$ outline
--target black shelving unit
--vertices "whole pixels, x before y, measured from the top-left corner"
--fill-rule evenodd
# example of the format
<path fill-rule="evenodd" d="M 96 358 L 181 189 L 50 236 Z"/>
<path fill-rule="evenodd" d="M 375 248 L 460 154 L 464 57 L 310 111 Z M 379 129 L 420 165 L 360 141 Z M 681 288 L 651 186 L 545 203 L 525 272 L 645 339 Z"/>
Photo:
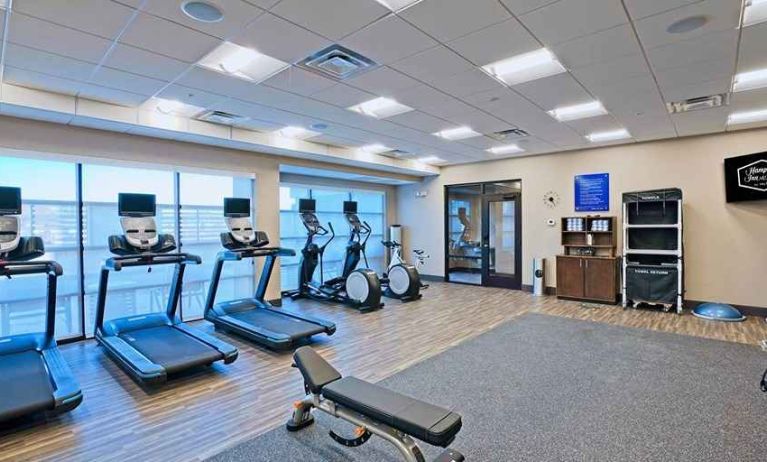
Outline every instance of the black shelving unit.
<path fill-rule="evenodd" d="M 677 313 L 682 314 L 684 293 L 683 196 L 682 191 L 677 188 L 623 193 L 623 224 L 622 303 L 624 307 L 635 307 L 641 303 L 664 306 L 664 312 L 675 308 Z"/>

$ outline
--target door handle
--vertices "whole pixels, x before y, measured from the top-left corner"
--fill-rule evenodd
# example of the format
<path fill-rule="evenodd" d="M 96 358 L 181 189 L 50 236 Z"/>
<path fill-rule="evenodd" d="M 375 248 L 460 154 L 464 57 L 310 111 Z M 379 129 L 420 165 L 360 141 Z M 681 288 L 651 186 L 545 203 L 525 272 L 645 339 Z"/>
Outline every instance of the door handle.
<path fill-rule="evenodd" d="M 588 270 L 589 264 L 589 260 L 585 260 L 586 262 L 586 267 Z"/>
<path fill-rule="evenodd" d="M 583 266 L 583 260 L 581 259 L 579 259 L 579 267 L 582 268 Z"/>

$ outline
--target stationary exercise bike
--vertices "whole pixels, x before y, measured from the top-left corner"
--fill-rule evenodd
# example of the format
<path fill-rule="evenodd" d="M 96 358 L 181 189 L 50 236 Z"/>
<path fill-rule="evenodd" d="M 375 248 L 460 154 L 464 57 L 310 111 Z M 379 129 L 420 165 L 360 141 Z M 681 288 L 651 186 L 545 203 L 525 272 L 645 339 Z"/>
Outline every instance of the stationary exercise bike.
<path fill-rule="evenodd" d="M 429 287 L 421 282 L 419 274 L 415 266 L 406 263 L 402 257 L 402 245 L 398 242 L 390 240 L 380 242 L 390 251 L 390 261 L 386 273 L 383 274 L 381 281 L 385 288 L 384 295 L 391 298 L 396 298 L 405 301 L 410 301 L 420 299 L 422 295 L 419 290 Z"/>
<path fill-rule="evenodd" d="M 392 271 L 394 271 L 394 279 L 399 271 L 398 267 L 411 267 L 415 270 L 415 274 L 418 278 L 418 283 L 421 289 L 428 289 L 430 284 L 424 284 L 421 280 L 421 273 L 419 270 L 426 262 L 429 256 L 423 249 L 414 249 L 413 254 L 415 258 L 415 265 L 408 264 L 402 257 L 402 245 L 398 241 L 380 241 L 389 252 L 389 265 L 383 278 L 392 279 Z"/>
<path fill-rule="evenodd" d="M 369 269 L 356 269 L 359 261 L 364 252 L 365 242 L 351 236 L 346 248 L 342 275 L 323 282 L 323 258 L 325 249 L 336 236 L 332 224 L 328 223 L 328 228 L 322 227 L 316 215 L 316 202 L 311 199 L 299 199 L 299 209 L 301 219 L 307 231 L 307 239 L 301 253 L 301 259 L 299 267 L 299 284 L 297 289 L 283 292 L 282 296 L 287 296 L 294 300 L 301 298 L 309 298 L 317 300 L 344 303 L 364 312 L 375 310 L 385 306 L 380 300 L 382 293 L 380 280 L 375 272 Z M 320 266 L 320 284 L 313 281 L 314 272 L 318 265 Z M 315 236 L 323 237 L 330 235 L 321 246 L 314 242 Z"/>

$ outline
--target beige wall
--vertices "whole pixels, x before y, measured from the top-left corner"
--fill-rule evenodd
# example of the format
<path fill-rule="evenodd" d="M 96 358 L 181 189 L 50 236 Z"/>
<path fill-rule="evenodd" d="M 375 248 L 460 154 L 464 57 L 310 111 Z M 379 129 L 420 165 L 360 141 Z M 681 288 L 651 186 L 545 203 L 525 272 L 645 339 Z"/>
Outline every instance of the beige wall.
<path fill-rule="evenodd" d="M 418 184 L 399 187 L 398 218 L 406 228 L 405 244 L 409 248 L 425 248 L 432 257 L 423 273 L 442 276 L 444 272 L 443 185 L 513 179 L 522 179 L 523 247 L 523 284 L 532 284 L 531 261 L 533 257 L 547 257 L 547 285 L 556 286 L 554 256 L 561 253 L 559 226 L 551 228 L 546 225 L 546 219 L 574 215 L 573 178 L 576 174 L 607 172 L 611 175 L 611 214 L 620 217 L 621 192 L 668 187 L 680 187 L 685 195 L 684 211 L 687 299 L 721 301 L 745 305 L 767 307 L 767 286 L 764 282 L 767 271 L 767 201 L 732 204 L 725 203 L 723 172 L 723 158 L 767 150 L 767 129 L 578 151 L 558 154 L 511 159 L 443 168 L 441 175 Z M 552 210 L 543 205 L 543 194 L 554 190 L 561 198 L 560 205 Z M 415 198 L 416 191 L 427 191 L 427 198 Z"/>

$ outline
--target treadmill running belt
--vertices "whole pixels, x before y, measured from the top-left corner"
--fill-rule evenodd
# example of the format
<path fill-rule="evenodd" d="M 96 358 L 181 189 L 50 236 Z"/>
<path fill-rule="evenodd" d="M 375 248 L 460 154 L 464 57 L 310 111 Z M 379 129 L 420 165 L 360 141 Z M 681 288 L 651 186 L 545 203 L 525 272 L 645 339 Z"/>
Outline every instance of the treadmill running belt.
<path fill-rule="evenodd" d="M 278 314 L 267 309 L 257 308 L 255 309 L 227 314 L 231 317 L 243 322 L 266 329 L 273 332 L 285 334 L 293 338 L 305 337 L 326 331 L 322 326 L 304 321 L 285 315 Z"/>
<path fill-rule="evenodd" d="M 52 385 L 40 353 L 36 351 L 25 351 L 0 356 L 0 405 L 0 415 L 3 419 L 16 417 L 33 412 L 54 408 L 54 402 Z"/>
<path fill-rule="evenodd" d="M 119 337 L 130 344 L 134 348 L 153 362 L 162 366 L 170 374 L 192 367 L 206 365 L 224 358 L 222 354 L 213 348 L 170 326 L 160 326 L 151 328 L 135 330 L 120 334 Z"/>

